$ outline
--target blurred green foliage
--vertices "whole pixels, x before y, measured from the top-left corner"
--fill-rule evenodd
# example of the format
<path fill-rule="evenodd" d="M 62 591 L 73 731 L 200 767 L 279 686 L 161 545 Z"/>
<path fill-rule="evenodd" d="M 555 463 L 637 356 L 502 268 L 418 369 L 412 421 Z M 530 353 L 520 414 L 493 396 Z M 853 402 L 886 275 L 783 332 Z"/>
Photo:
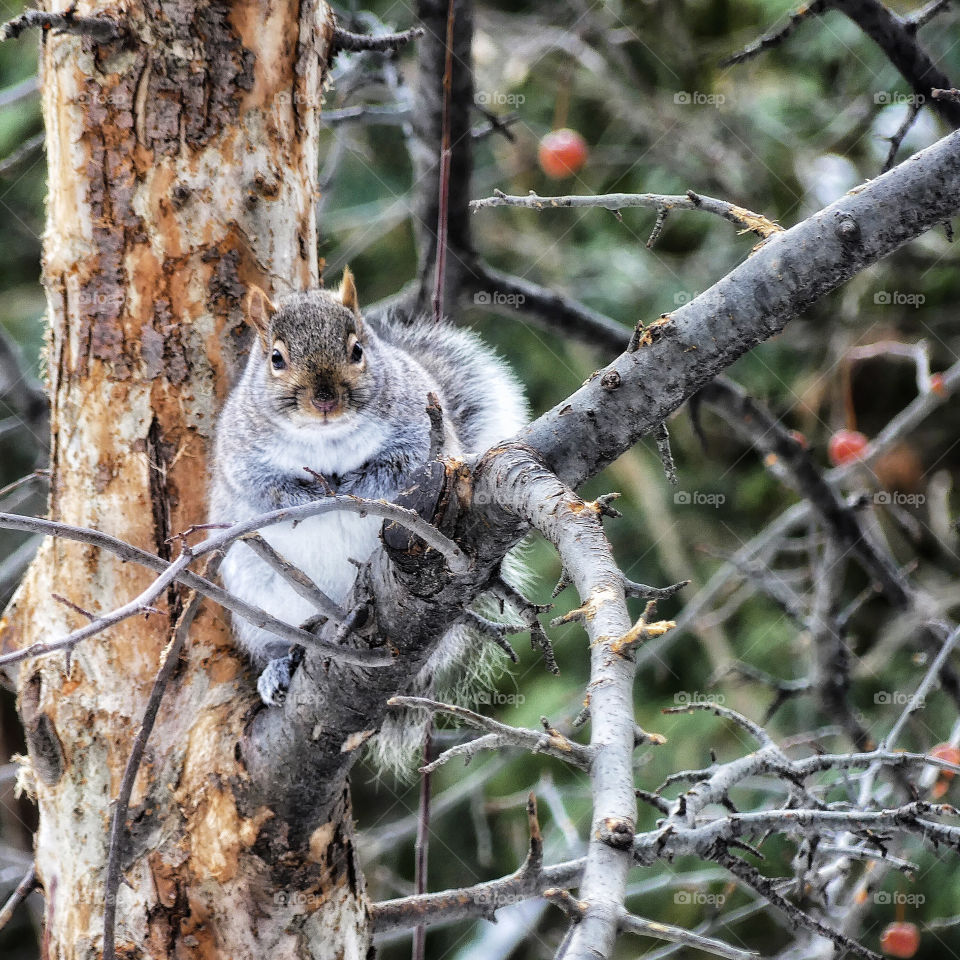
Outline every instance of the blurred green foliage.
<path fill-rule="evenodd" d="M 785 2 L 710 0 L 557 1 L 477 4 L 475 62 L 477 99 L 497 114 L 514 113 L 513 143 L 498 135 L 477 139 L 473 197 L 488 196 L 495 186 L 509 193 L 699 192 L 732 201 L 789 226 L 883 169 L 891 135 L 906 116 L 908 88 L 879 50 L 839 13 L 801 24 L 785 43 L 743 66 L 721 67 L 718 62 L 775 24 L 791 7 Z M 810 309 L 781 336 L 745 357 L 730 373 L 806 438 L 816 459 L 826 465 L 826 441 L 844 424 L 873 435 L 917 394 L 912 370 L 902 360 L 884 359 L 847 370 L 842 358 L 851 345 L 887 339 L 928 342 L 935 371 L 957 360 L 960 333 L 955 308 L 960 289 L 953 251 L 942 230 L 931 232 Z M 473 216 L 477 247 L 492 264 L 568 294 L 630 326 L 676 309 L 747 257 L 756 239 L 704 214 L 673 213 L 652 250 L 645 245 L 655 219 L 650 211 L 494 210 Z M 680 488 L 668 486 L 653 448 L 645 444 L 586 486 L 586 495 L 621 490 L 623 518 L 606 524 L 617 554 L 630 578 L 657 585 L 688 576 L 687 599 L 739 547 L 796 500 L 716 418 L 703 415 L 704 448 L 683 412 L 671 424 Z M 710 715 L 661 715 L 684 698 L 715 696 L 759 719 L 773 697 L 768 688 L 713 675 L 729 654 L 783 679 L 801 677 L 809 670 L 809 641 L 765 598 L 753 595 L 710 630 L 674 634 L 644 664 L 636 692 L 637 723 L 669 742 L 638 749 L 638 785 L 650 790 L 673 771 L 708 765 L 712 748 L 723 761 L 751 749 L 740 733 Z M 402 126 L 348 124 L 323 132 L 326 185 L 320 205 L 320 253 L 333 276 L 350 262 L 366 304 L 394 293 L 416 273 L 410 198 L 415 185 Z M 578 854 L 564 839 L 559 805 L 546 801 L 544 777 L 552 778 L 577 837 L 590 835 L 590 804 L 585 782 L 550 759 L 517 757 L 446 766 L 433 778 L 435 796 L 475 777 L 473 800 L 434 815 L 429 888 L 442 889 L 511 872 L 525 854 L 525 792 L 537 789 L 551 861 Z M 38 279 L 45 171 L 39 152 L 0 177 L 0 321 L 39 370 L 43 301 Z M 520 665 L 504 674 L 479 708 L 514 724 L 567 723 L 578 712 L 588 674 L 586 638 L 576 625 L 551 630 L 562 675 L 552 678 L 520 639 Z M 575 389 L 606 357 L 528 324 L 473 308 L 457 319 L 481 330 L 521 374 L 536 412 L 549 408 Z M 413 834 L 392 839 L 381 831 L 416 808 L 417 786 L 390 782 L 364 767 L 355 778 L 359 834 L 380 841 L 377 858 L 365 858 L 372 895 L 389 898 L 412 890 Z M 871 737 L 881 738 L 900 708 L 877 701 L 877 691 L 911 689 L 923 673 L 923 654 L 880 643 L 888 608 L 876 600 L 858 618 L 850 643 L 859 659 L 852 698 Z M 749 903 L 720 876 L 697 888 L 675 878 L 700 864 L 676 863 L 638 872 L 636 910 L 645 916 L 691 926 L 709 918 L 720 896 L 727 911 Z M 952 400 L 903 445 L 919 467 L 896 480 L 897 487 L 921 494 L 935 476 L 951 490 L 960 466 L 960 411 Z M 921 924 L 960 913 L 950 857 L 911 847 L 908 856 L 922 865 L 914 885 L 891 873 L 881 888 L 924 896 L 906 915 Z M 926 533 L 924 507 L 914 511 L 920 534 L 911 540 L 888 515 L 877 514 L 904 564 L 919 560 L 916 577 L 942 594 L 957 576 L 956 544 L 945 550 Z M 536 165 L 537 140 L 557 124 L 578 128 L 590 146 L 590 160 L 579 174 L 562 183 L 547 180 Z M 487 924 L 462 924 L 429 934 L 429 958 L 492 956 L 494 932 Z M 936 693 L 901 745 L 924 750 L 949 735 L 955 712 L 944 694 Z M 956 13 L 949 13 L 920 32 L 923 44 L 954 83 L 960 76 Z M 0 112 L 0 159 L 40 128 L 37 95 Z M 719 932 L 771 955 L 788 940 L 784 929 L 766 913 Z M 770 728 L 783 738 L 831 724 L 810 698 L 797 698 L 780 710 Z M 0 46 L 0 92 L 35 72 L 35 36 Z M 533 911 L 536 931 L 508 955 L 523 960 L 552 956 L 562 928 L 553 913 Z M 560 570 L 553 551 L 537 541 L 529 549 L 537 600 L 546 600 Z M 930 110 L 923 110 L 897 155 L 901 159 L 947 132 Z M 0 438 L 0 485 L 23 471 L 25 437 Z M 921 958 L 960 950 L 960 931 L 925 931 Z M 389 92 L 335 88 L 328 95 L 330 108 L 391 99 Z M 793 847 L 775 839 L 764 845 L 768 875 L 790 873 Z M 385 1 L 359 4 L 401 29 L 414 23 L 408 6 Z M 873 949 L 895 910 L 876 898 L 863 939 Z M 771 801 L 766 793 L 742 788 L 736 797 L 742 809 Z M 867 583 L 851 566 L 844 596 L 851 600 Z M 918 307 L 884 302 L 889 294 L 923 295 Z M 407 940 L 383 946 L 386 959 L 408 955 Z M 398 63 L 402 80 L 415 79 L 409 51 Z M 677 502 L 676 494 L 693 492 L 713 505 Z M 634 956 L 644 943 L 623 942 L 619 956 Z M 569 589 L 557 600 L 556 614 L 574 605 Z M 843 737 L 822 737 L 823 746 L 849 749 Z M 673 617 L 683 606 L 679 598 L 658 612 Z M 651 827 L 656 815 L 644 807 L 639 827 Z"/>

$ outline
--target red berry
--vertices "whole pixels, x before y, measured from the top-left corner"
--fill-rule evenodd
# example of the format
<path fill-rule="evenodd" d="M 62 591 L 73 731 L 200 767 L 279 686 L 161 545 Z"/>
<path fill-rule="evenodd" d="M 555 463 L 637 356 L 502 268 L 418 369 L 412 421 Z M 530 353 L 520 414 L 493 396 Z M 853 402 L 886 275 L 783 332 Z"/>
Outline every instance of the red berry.
<path fill-rule="evenodd" d="M 828 442 L 828 456 L 831 462 L 835 466 L 845 465 L 861 458 L 869 442 L 865 435 L 857 431 L 842 429 L 835 432 Z"/>
<path fill-rule="evenodd" d="M 946 394 L 946 390 L 943 373 L 933 373 L 930 378 L 930 387 L 931 391 L 941 396 Z"/>
<path fill-rule="evenodd" d="M 795 430 L 790 430 L 790 437 L 804 449 L 808 449 L 808 442 L 806 436 L 801 431 Z"/>
<path fill-rule="evenodd" d="M 880 943 L 881 948 L 885 954 L 899 958 L 912 958 L 919 948 L 920 940 L 919 930 L 915 924 L 910 922 L 898 921 L 888 925 L 881 934 Z"/>
<path fill-rule="evenodd" d="M 929 751 L 929 756 L 941 760 L 960 766 L 960 749 L 948 743 L 941 743 Z M 949 780 L 955 776 L 955 771 L 943 769 L 939 774 L 942 779 Z"/>
<path fill-rule="evenodd" d="M 584 165 L 588 156 L 588 148 L 585 140 L 577 131 L 564 127 L 548 133 L 540 142 L 538 150 L 539 163 L 545 174 L 552 179 L 563 179 L 579 171 Z"/>

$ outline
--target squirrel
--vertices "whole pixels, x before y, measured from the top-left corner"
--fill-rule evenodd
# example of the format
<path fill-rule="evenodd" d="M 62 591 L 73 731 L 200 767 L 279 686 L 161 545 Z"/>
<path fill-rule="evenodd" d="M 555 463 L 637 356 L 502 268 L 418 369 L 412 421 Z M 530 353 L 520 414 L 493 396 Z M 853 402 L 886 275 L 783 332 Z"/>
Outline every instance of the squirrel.
<path fill-rule="evenodd" d="M 257 332 L 244 370 L 217 418 L 208 514 L 212 523 L 234 523 L 274 510 L 318 499 L 333 492 L 390 501 L 405 487 L 405 477 L 430 458 L 431 434 L 428 394 L 436 394 L 443 412 L 444 437 L 441 452 L 446 457 L 481 452 L 517 432 L 529 419 L 523 388 L 504 362 L 473 333 L 424 318 L 411 321 L 393 313 L 375 322 L 362 317 L 354 277 L 347 267 L 337 292 L 321 288 L 289 295 L 274 305 L 261 289 L 251 286 L 246 301 L 246 321 Z M 301 521 L 275 524 L 260 531 L 264 540 L 337 603 L 345 601 L 359 572 L 355 561 L 365 562 L 378 545 L 381 519 L 336 512 Z M 232 544 L 220 568 L 227 591 L 292 625 L 301 625 L 318 612 L 248 546 L 241 541 Z M 233 635 L 261 673 L 257 685 L 262 701 L 271 706 L 282 705 L 301 652 L 276 636 L 236 616 Z M 443 638 L 415 685 L 426 692 L 440 673 L 479 672 L 492 644 L 483 644 L 456 625 Z M 387 719 L 377 739 L 381 765 L 401 770 L 420 741 L 421 724 L 410 715 Z M 522 564 L 508 555 L 505 574 L 522 577 Z"/>

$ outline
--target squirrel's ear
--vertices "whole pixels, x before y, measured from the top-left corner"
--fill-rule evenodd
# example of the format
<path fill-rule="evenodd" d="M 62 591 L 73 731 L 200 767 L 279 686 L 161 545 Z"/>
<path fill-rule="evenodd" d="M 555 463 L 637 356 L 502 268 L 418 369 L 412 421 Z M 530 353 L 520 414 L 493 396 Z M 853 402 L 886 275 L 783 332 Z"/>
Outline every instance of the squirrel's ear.
<path fill-rule="evenodd" d="M 354 277 L 349 266 L 345 267 L 338 292 L 338 295 L 341 301 L 346 308 L 359 315 L 359 310 L 358 297 Z"/>
<path fill-rule="evenodd" d="M 270 319 L 277 310 L 264 291 L 254 284 L 248 292 L 247 299 L 246 319 L 257 332 L 261 341 L 265 346 Z"/>

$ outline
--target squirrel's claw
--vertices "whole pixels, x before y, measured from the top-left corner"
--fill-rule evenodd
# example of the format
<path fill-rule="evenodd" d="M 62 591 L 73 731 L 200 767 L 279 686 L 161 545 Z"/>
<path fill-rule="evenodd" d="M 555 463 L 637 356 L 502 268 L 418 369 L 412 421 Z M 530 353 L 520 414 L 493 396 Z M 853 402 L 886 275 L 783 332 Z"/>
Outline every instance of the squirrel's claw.
<path fill-rule="evenodd" d="M 292 657 L 288 655 L 284 657 L 270 660 L 257 681 L 257 688 L 263 702 L 269 706 L 282 706 L 286 699 L 287 692 L 291 684 L 292 676 L 296 666 Z"/>

